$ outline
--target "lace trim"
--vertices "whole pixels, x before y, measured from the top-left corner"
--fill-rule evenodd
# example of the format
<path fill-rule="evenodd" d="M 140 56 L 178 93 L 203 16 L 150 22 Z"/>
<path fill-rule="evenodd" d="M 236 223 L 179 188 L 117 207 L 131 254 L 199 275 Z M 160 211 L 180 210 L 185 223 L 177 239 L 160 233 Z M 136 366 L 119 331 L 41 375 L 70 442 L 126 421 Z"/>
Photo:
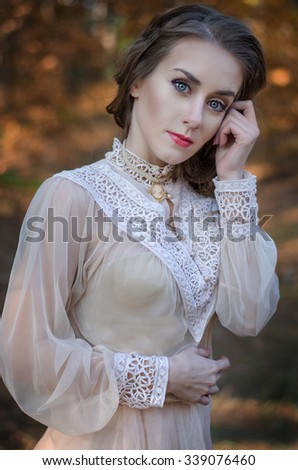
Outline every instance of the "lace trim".
<path fill-rule="evenodd" d="M 244 171 L 243 172 L 243 178 L 238 180 L 220 180 L 216 176 L 213 180 L 216 190 L 221 191 L 243 191 L 247 190 L 251 191 L 255 190 L 256 192 L 256 176 L 251 174 L 251 173 Z"/>
<path fill-rule="evenodd" d="M 130 353 L 115 353 L 114 372 L 116 377 L 119 394 L 119 403 L 127 405 L 131 408 L 145 409 L 151 407 L 162 407 L 164 403 L 168 379 L 168 359 L 164 356 L 141 356 L 134 352 Z"/>
<path fill-rule="evenodd" d="M 220 214 L 220 223 L 225 235 L 229 240 L 236 241 L 241 241 L 246 237 L 255 234 L 258 219 L 257 215 L 258 211 L 258 207 L 256 197 L 256 177 L 244 171 L 244 178 L 241 180 L 221 181 L 216 178 L 213 180 L 215 185 L 215 196 L 218 203 Z"/>
<path fill-rule="evenodd" d="M 106 159 L 113 165 L 122 170 L 138 182 L 145 185 L 146 187 L 150 187 L 152 183 L 150 179 L 143 176 L 135 171 L 126 164 L 123 157 L 123 152 L 122 143 L 118 139 L 114 139 L 113 150 L 112 152 L 106 152 Z M 174 171 L 175 167 L 174 165 L 165 165 L 164 167 L 160 167 L 156 165 L 153 165 L 146 161 L 142 159 L 126 148 L 126 153 L 127 157 L 132 164 L 138 167 L 139 170 L 148 174 L 154 178 L 161 179 L 165 177 Z M 171 178 L 168 179 L 170 180 L 162 182 L 164 186 L 171 184 Z"/>

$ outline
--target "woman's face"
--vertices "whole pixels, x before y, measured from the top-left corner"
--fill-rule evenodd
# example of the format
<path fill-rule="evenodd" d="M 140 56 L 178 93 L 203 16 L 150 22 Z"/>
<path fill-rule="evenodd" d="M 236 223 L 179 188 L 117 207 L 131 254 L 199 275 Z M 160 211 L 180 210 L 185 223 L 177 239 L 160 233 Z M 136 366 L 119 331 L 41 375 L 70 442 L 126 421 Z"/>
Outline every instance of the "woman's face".
<path fill-rule="evenodd" d="M 221 124 L 227 111 L 233 102 L 242 84 L 243 76 L 240 65 L 235 57 L 221 47 L 208 42 L 194 38 L 186 38 L 178 41 L 167 56 L 161 61 L 150 75 L 138 81 L 132 86 L 131 95 L 135 98 L 133 108 L 130 128 L 127 138 L 127 148 L 149 162 L 156 165 L 177 164 L 187 160 L 215 135 Z"/>

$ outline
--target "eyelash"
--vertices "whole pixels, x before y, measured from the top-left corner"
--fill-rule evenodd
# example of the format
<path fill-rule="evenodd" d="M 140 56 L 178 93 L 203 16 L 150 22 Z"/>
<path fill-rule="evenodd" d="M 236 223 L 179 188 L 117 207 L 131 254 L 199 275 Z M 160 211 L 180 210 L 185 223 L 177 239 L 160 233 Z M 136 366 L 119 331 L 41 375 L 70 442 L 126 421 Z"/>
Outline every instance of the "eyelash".
<path fill-rule="evenodd" d="M 227 107 L 227 105 L 223 102 L 222 101 L 215 99 L 213 99 L 208 102 L 211 109 L 216 112 L 222 112 L 226 111 Z M 216 102 L 220 107 L 220 109 L 219 110 L 215 109 L 210 106 L 210 102 L 211 104 L 212 102 Z"/>
<path fill-rule="evenodd" d="M 178 85 L 184 85 L 187 89 L 188 93 L 189 92 L 191 91 L 191 87 L 188 83 L 184 81 L 179 79 L 176 79 L 172 81 L 172 83 L 178 92 L 182 94 L 186 94 L 185 91 L 181 91 L 178 87 L 180 86 Z"/>
<path fill-rule="evenodd" d="M 191 91 L 191 87 L 188 83 L 183 80 L 180 79 L 176 79 L 172 81 L 172 83 L 177 91 L 181 94 L 189 94 Z M 215 112 L 222 112 L 226 111 L 228 106 L 223 102 L 219 100 L 215 99 L 213 99 L 208 101 L 211 110 Z M 213 102 L 217 103 L 220 107 L 220 109 L 215 109 L 210 106 L 210 102 L 211 103 Z M 185 86 L 185 88 L 183 91 L 178 87 L 181 85 Z"/>

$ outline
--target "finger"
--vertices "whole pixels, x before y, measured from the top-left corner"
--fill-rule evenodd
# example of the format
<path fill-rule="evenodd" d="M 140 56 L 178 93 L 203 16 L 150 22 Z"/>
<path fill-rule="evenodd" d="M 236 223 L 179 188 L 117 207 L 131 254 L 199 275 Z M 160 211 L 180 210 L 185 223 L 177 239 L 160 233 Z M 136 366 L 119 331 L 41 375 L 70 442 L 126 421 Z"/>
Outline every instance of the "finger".
<path fill-rule="evenodd" d="M 247 129 L 247 121 L 238 111 L 234 110 L 234 114 L 232 113 L 227 117 L 218 131 L 216 136 L 215 143 L 220 147 L 226 146 L 228 144 L 232 144 L 235 140 L 236 136 L 242 133 L 245 133 Z M 241 117 L 245 122 L 241 124 Z"/>
<path fill-rule="evenodd" d="M 222 374 L 221 373 L 217 373 L 216 376 L 216 382 L 218 382 L 218 381 L 221 377 Z"/>
<path fill-rule="evenodd" d="M 244 101 L 236 101 L 231 105 L 230 110 L 235 109 L 243 114 L 248 120 L 252 121 L 257 122 L 254 106 L 252 101 L 251 100 L 248 100 Z"/>
<path fill-rule="evenodd" d="M 208 394 L 211 395 L 216 395 L 214 394 L 218 393 L 219 389 L 217 385 L 213 385 L 215 386 L 211 386 L 209 389 Z"/>
<path fill-rule="evenodd" d="M 232 108 L 228 117 L 223 126 L 224 131 L 226 127 L 230 128 L 231 132 L 236 134 L 243 132 L 251 132 L 255 135 L 255 132 L 259 131 L 257 122 L 256 118 L 249 118 L 237 110 Z"/>
<path fill-rule="evenodd" d="M 231 122 L 231 114 L 227 113 L 226 117 L 215 135 L 213 139 L 213 145 L 224 146 L 226 145 L 229 139 L 233 134 L 232 126 L 236 125 Z M 238 111 L 234 110 L 235 114 L 240 116 L 240 112 L 239 114 Z M 237 125 L 237 121 L 236 119 L 236 123 Z"/>
<path fill-rule="evenodd" d="M 208 348 L 204 348 L 198 347 L 197 349 L 197 353 L 201 356 L 208 358 L 210 355 L 210 350 Z"/>
<path fill-rule="evenodd" d="M 198 401 L 197 403 L 199 403 L 203 405 L 207 405 L 209 404 L 211 400 L 209 396 L 207 395 L 203 395 Z"/>
<path fill-rule="evenodd" d="M 219 132 L 217 132 L 214 137 L 213 141 L 213 145 L 219 145 Z"/>
<path fill-rule="evenodd" d="M 259 130 L 257 126 L 247 120 L 244 116 L 240 114 L 235 109 L 233 111 L 220 130 L 218 139 L 220 147 L 236 142 L 239 144 L 248 144 L 255 141 L 259 134 Z"/>
<path fill-rule="evenodd" d="M 228 358 L 224 356 L 221 357 L 221 358 L 215 361 L 217 364 L 219 372 L 221 370 L 225 370 L 229 368 L 230 366 L 230 362 Z"/>

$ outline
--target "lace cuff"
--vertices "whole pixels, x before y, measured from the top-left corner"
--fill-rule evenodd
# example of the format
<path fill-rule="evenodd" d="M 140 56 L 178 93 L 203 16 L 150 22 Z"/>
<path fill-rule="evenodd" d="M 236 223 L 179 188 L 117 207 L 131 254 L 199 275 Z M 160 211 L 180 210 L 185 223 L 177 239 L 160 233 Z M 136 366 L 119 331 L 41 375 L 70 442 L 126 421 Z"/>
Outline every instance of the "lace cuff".
<path fill-rule="evenodd" d="M 221 223 L 220 221 L 221 228 L 228 239 L 234 241 L 240 241 L 249 236 L 255 234 L 258 220 L 257 214 L 258 210 L 256 195 L 256 177 L 247 172 L 243 172 L 243 179 L 239 180 L 218 180 L 218 178 L 213 179 L 215 186 L 215 195 L 219 208 Z"/>
<path fill-rule="evenodd" d="M 162 407 L 164 403 L 168 379 L 168 358 L 164 356 L 141 356 L 134 352 L 130 353 L 115 353 L 114 368 L 114 372 L 116 377 L 120 400 L 120 404 L 125 404 L 132 408 L 144 409 L 151 407 Z"/>

